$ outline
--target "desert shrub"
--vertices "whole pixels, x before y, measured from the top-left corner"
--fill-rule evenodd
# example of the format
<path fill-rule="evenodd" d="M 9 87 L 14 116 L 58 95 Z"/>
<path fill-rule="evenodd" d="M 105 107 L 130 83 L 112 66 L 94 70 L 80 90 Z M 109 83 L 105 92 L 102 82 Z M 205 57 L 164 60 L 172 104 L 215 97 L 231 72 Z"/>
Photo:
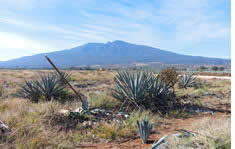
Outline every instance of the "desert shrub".
<path fill-rule="evenodd" d="M 170 87 L 168 88 L 172 88 L 174 92 L 174 85 L 177 83 L 178 79 L 178 75 L 175 68 L 173 67 L 169 67 L 165 69 L 164 69 L 160 72 L 160 76 L 159 74 L 161 80 L 166 82 L 168 84 L 166 85 Z"/>
<path fill-rule="evenodd" d="M 204 66 L 200 66 L 200 71 L 204 71 L 208 69 L 208 68 Z"/>
<path fill-rule="evenodd" d="M 38 102 L 40 98 L 41 99 L 46 101 L 50 101 L 53 99 L 61 101 L 65 100 L 68 97 L 70 97 L 68 91 L 65 90 L 66 86 L 66 84 L 65 84 L 60 76 L 53 72 L 54 73 L 39 74 L 37 79 L 29 81 L 25 81 L 25 82 L 21 87 L 18 92 L 17 95 L 24 98 L 28 98 L 30 101 L 34 102 Z M 64 72 L 63 71 L 63 76 L 68 80 L 70 80 L 70 75 Z"/>
<path fill-rule="evenodd" d="M 172 93 L 169 89 L 169 86 L 165 82 L 160 80 L 159 77 L 154 75 L 153 72 L 147 71 L 128 71 L 130 70 L 126 71 L 118 72 L 114 79 L 114 85 L 113 94 L 112 92 L 113 97 L 121 101 L 122 106 L 123 110 L 125 107 L 127 111 L 129 107 L 134 107 L 138 109 L 150 109 L 155 112 L 158 111 L 164 111 L 168 109 L 172 103 Z"/>
<path fill-rule="evenodd" d="M 0 97 L 4 95 L 3 94 L 4 90 L 2 85 L 0 83 Z"/>
<path fill-rule="evenodd" d="M 200 87 L 198 83 L 199 83 L 197 79 L 195 78 L 197 77 L 192 76 L 195 74 L 190 73 L 186 73 L 182 75 L 179 77 L 179 85 L 178 83 L 179 87 L 180 88 L 184 88 L 186 89 L 190 87 L 196 87 L 194 88 Z"/>
<path fill-rule="evenodd" d="M 213 66 L 211 69 L 211 70 L 216 71 L 218 71 L 219 68 L 217 66 Z"/>
<path fill-rule="evenodd" d="M 224 71 L 224 67 L 222 66 L 217 69 L 220 71 Z"/>

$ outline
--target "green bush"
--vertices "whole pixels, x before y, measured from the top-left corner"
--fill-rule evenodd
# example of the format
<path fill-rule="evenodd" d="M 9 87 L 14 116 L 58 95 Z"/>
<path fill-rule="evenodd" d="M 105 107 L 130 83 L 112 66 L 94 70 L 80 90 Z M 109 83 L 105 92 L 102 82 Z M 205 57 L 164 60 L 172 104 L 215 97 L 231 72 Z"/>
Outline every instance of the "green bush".
<path fill-rule="evenodd" d="M 217 69 L 220 71 L 224 71 L 224 67 L 222 66 Z"/>
<path fill-rule="evenodd" d="M 52 99 L 61 101 L 65 100 L 65 98 L 69 96 L 69 94 L 66 90 L 65 91 L 66 85 L 63 81 L 60 76 L 53 72 L 54 73 L 39 74 L 38 79 L 37 79 L 30 81 L 25 81 L 25 82 L 21 87 L 17 94 L 19 96 L 24 98 L 28 98 L 30 101 L 34 102 L 38 102 L 40 98 L 41 99 L 47 101 L 51 101 Z M 70 74 L 63 72 L 63 76 L 68 80 L 70 80 Z"/>
<path fill-rule="evenodd" d="M 208 69 L 208 68 L 204 66 L 200 66 L 200 71 L 204 71 Z"/>
<path fill-rule="evenodd" d="M 169 89 L 169 87 L 166 82 L 159 80 L 159 76 L 155 76 L 153 72 L 147 71 L 131 71 L 127 70 L 127 71 L 118 72 L 114 79 L 114 87 L 112 96 L 122 102 L 122 108 L 125 108 L 127 111 L 129 107 L 133 107 L 139 109 L 150 109 L 155 112 L 158 111 L 164 111 L 169 108 L 173 100 L 172 99 L 172 93 Z"/>
<path fill-rule="evenodd" d="M 215 66 L 214 65 L 211 69 L 214 71 L 218 71 L 219 67 Z"/>

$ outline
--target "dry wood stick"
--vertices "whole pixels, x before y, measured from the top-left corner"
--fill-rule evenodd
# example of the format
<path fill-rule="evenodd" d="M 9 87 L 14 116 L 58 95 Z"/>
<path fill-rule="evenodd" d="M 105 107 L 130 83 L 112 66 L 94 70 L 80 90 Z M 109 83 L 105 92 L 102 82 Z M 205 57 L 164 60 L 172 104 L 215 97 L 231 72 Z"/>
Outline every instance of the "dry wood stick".
<path fill-rule="evenodd" d="M 88 103 L 86 99 L 84 99 L 85 96 L 81 93 L 76 91 L 72 86 L 64 77 L 62 74 L 53 63 L 46 55 L 45 57 L 48 61 L 53 67 L 57 72 L 63 80 L 69 87 L 71 89 L 72 89 L 75 94 L 80 98 L 78 99 L 82 102 L 82 106 L 84 110 L 85 108 L 87 111 L 88 107 Z"/>

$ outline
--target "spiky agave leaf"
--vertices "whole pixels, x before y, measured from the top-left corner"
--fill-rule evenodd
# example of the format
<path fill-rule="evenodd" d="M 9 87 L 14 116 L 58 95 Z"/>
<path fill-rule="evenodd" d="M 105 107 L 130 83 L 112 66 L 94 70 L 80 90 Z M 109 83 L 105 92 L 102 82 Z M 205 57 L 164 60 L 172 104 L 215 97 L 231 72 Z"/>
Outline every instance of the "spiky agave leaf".
<path fill-rule="evenodd" d="M 21 87 L 21 88 L 17 94 L 17 95 L 21 97 L 30 99 L 31 101 L 38 102 L 39 98 L 42 97 L 47 101 L 49 101 L 53 98 L 54 99 L 59 99 L 60 97 L 64 97 L 66 93 L 65 92 L 66 84 L 65 84 L 60 76 L 54 72 L 50 73 L 43 73 L 38 75 L 37 79 L 36 79 L 32 81 L 25 81 L 25 82 Z M 70 74 L 63 72 L 62 71 L 62 75 L 67 79 L 70 80 Z"/>
<path fill-rule="evenodd" d="M 123 72 L 118 72 L 114 79 L 115 85 L 114 83 L 113 95 L 114 97 L 122 102 L 122 107 L 129 107 L 129 105 L 133 105 L 134 107 L 141 108 L 139 107 L 150 109 L 160 109 L 160 106 L 165 105 L 163 104 L 167 105 L 167 99 L 170 92 L 166 82 L 164 82 L 159 79 L 159 76 L 156 77 L 153 72 L 149 71 L 121 71 Z"/>
<path fill-rule="evenodd" d="M 184 74 L 179 77 L 179 87 L 181 88 L 185 88 L 186 89 L 190 87 L 192 87 L 197 83 L 196 76 L 195 78 L 193 73 L 186 73 Z"/>
<path fill-rule="evenodd" d="M 145 116 L 143 120 L 140 122 L 137 120 L 138 131 L 141 139 L 144 144 L 147 143 L 147 140 L 150 135 L 150 134 L 152 130 L 152 126 L 154 125 L 150 124 L 149 125 L 149 121 L 146 116 Z"/>
<path fill-rule="evenodd" d="M 45 97 L 45 100 L 49 101 L 53 98 L 58 98 L 61 94 L 65 88 L 66 87 L 64 83 L 63 84 L 61 78 L 54 73 L 49 73 L 47 74 L 40 74 L 39 78 L 40 79 L 35 81 L 37 86 L 41 92 L 43 97 Z"/>
<path fill-rule="evenodd" d="M 118 72 L 114 79 L 115 85 L 114 84 L 113 96 L 117 99 L 123 102 L 123 101 L 128 100 L 129 102 L 133 102 L 137 104 L 143 100 L 144 100 L 145 94 L 148 87 L 148 81 L 149 77 L 147 73 L 143 71 L 120 71 L 122 72 Z"/>
<path fill-rule="evenodd" d="M 39 89 L 36 85 L 36 82 L 34 81 L 24 81 L 26 82 L 22 85 L 21 86 L 20 90 L 18 91 L 16 95 L 23 98 L 27 98 L 31 100 L 33 102 L 38 102 L 39 99 L 41 95 L 41 91 Z"/>

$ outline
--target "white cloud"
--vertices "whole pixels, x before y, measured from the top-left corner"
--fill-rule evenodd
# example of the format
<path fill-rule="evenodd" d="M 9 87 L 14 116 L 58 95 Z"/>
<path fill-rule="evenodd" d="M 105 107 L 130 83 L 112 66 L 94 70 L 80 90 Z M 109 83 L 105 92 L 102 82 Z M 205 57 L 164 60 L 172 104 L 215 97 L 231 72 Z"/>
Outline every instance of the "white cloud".
<path fill-rule="evenodd" d="M 71 15 L 66 10 L 68 9 L 76 13 L 67 18 L 64 16 L 58 16 L 57 12 L 60 8 L 46 10 L 49 12 L 45 22 L 41 22 L 31 15 L 28 17 L 17 15 L 17 11 L 10 11 L 14 9 L 24 9 L 28 12 L 42 10 L 39 8 L 57 7 L 61 0 L 44 0 L 40 1 L 34 0 L 10 0 L 5 2 L 0 1 L 0 8 L 5 9 L 9 8 L 10 13 L 1 13 L 0 18 L 0 24 L 6 27 L 9 23 L 9 28 L 16 29 L 23 29 L 22 34 L 7 34 L 8 39 L 13 39 L 8 41 L 14 41 L 23 48 L 30 47 L 36 49 L 39 47 L 50 47 L 50 49 L 60 49 L 69 48 L 89 42 L 104 42 L 117 39 L 142 44 L 158 47 L 165 49 L 189 49 L 193 46 L 200 43 L 200 41 L 215 40 L 225 40 L 229 38 L 230 32 L 230 27 L 224 19 L 225 12 L 214 8 L 221 3 L 221 0 L 164 0 L 155 2 L 149 1 L 139 3 L 135 1 L 90 1 L 72 1 L 70 2 L 64 1 L 65 8 L 61 7 L 66 15 Z M 23 31 L 29 32 L 35 37 L 26 38 Z M 58 24 L 65 19 L 64 24 Z M 0 32 L 5 30 L 0 28 Z M 19 43 L 27 43 L 26 45 Z M 49 16 L 52 14 L 56 16 Z M 186 42 L 188 46 L 185 47 Z M 59 21 L 53 19 L 55 18 Z M 10 46 L 17 47 L 12 45 Z"/>
<path fill-rule="evenodd" d="M 39 50 L 41 51 L 43 49 L 51 49 L 47 46 L 27 38 L 13 33 L 4 32 L 0 32 L 0 46 L 2 50 L 7 49 L 31 49 L 35 51 L 33 52 L 38 52 Z"/>

